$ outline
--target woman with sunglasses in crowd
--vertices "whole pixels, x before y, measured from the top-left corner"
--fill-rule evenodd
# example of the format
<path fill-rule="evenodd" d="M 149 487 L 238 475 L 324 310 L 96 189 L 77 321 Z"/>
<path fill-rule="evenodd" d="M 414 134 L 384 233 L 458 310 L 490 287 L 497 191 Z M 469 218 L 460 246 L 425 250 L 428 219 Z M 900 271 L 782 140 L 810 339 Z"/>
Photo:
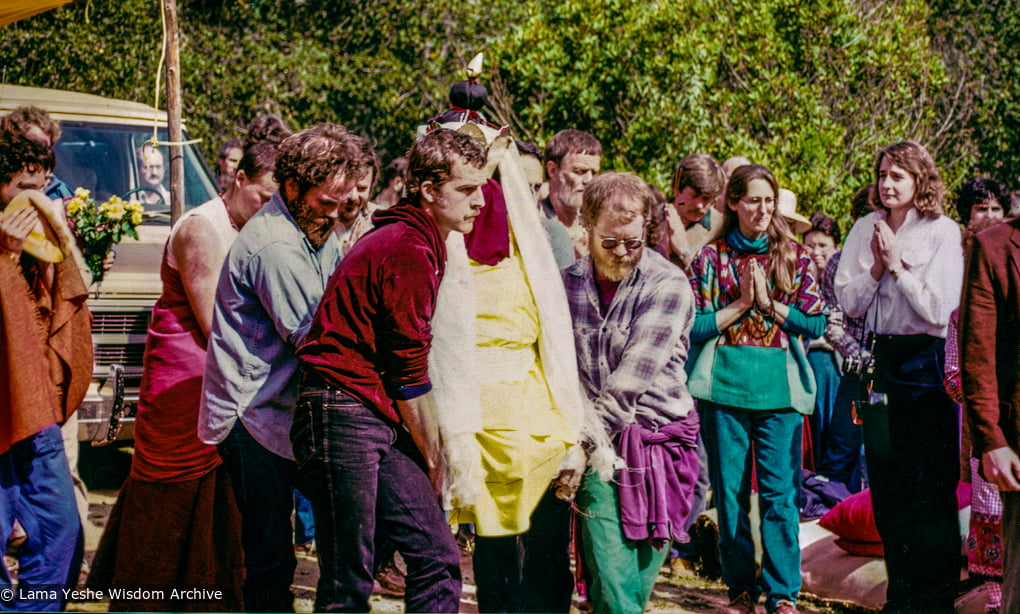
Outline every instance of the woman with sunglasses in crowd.
<path fill-rule="evenodd" d="M 810 257 L 795 239 L 782 215 L 776 214 L 777 180 L 767 168 L 755 164 L 736 168 L 725 191 L 726 215 L 723 237 L 706 246 L 693 264 L 692 282 L 698 312 L 692 332 L 689 390 L 699 401 L 703 439 L 708 453 L 710 478 L 719 515 L 720 551 L 724 583 L 728 584 L 731 610 L 738 613 L 753 613 L 760 594 L 749 520 L 752 467 L 756 468 L 763 551 L 762 570 L 767 612 L 774 614 L 796 614 L 795 602 L 801 585 L 798 512 L 803 416 L 813 410 L 815 386 L 802 339 L 821 336 L 827 321 Z"/>

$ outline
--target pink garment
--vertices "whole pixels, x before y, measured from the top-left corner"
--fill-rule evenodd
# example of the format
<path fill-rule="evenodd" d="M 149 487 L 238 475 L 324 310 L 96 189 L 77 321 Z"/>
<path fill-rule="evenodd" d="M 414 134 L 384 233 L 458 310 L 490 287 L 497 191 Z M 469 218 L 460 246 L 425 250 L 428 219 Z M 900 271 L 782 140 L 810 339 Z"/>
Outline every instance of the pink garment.
<path fill-rule="evenodd" d="M 201 442 L 197 434 L 198 413 L 206 355 L 207 341 L 191 308 L 180 273 L 173 261 L 170 245 L 172 237 L 165 248 L 161 268 L 163 292 L 154 309 L 148 331 L 139 401 L 134 433 L 135 447 L 131 476 L 136 479 L 151 482 L 177 482 L 200 478 L 222 463 L 215 447 Z M 192 211 L 188 215 L 201 215 L 211 222 L 227 246 L 236 232 L 230 225 L 224 204 L 217 198 Z M 183 217 L 174 229 L 179 228 Z"/>

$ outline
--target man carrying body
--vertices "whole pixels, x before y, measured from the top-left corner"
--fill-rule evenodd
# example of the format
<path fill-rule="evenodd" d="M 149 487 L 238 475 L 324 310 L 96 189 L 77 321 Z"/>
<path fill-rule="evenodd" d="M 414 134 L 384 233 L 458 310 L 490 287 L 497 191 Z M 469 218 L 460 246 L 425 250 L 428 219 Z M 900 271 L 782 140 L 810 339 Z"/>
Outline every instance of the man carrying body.
<path fill-rule="evenodd" d="M 549 141 L 544 152 L 545 168 L 549 181 L 549 196 L 539 203 L 546 217 L 556 220 L 567 230 L 574 248 L 575 257 L 580 258 L 588 254 L 587 234 L 581 223 L 579 215 L 584 187 L 598 174 L 601 162 L 602 147 L 598 140 L 590 134 L 579 130 L 568 129 L 559 132 Z"/>
<path fill-rule="evenodd" d="M 1002 540 L 1004 555 L 1002 589 L 1002 613 L 1020 614 L 1020 456 L 1020 322 L 1020 217 L 981 232 L 973 238 L 961 309 L 960 343 L 965 412 L 970 422 L 974 456 L 981 460 L 981 472 L 986 479 L 997 486 L 1003 501 Z"/>
<path fill-rule="evenodd" d="M 431 457 L 421 416 L 421 397 L 431 389 L 427 361 L 431 343 L 430 323 L 446 261 L 445 238 L 452 232 L 470 232 L 484 203 L 481 188 L 486 182 L 485 155 L 480 145 L 466 134 L 440 129 L 418 139 L 408 154 L 407 196 L 397 205 L 374 215 L 376 229 L 359 241 L 331 278 L 305 344 L 298 351 L 304 366 L 300 397 L 291 436 L 299 466 L 298 482 L 316 511 L 320 572 L 315 611 L 368 611 L 376 547 L 386 538 L 402 555 L 407 565 L 405 606 L 408 612 L 455 612 L 459 609 L 460 585 L 459 553 L 436 496 L 439 460 Z"/>
<path fill-rule="evenodd" d="M 17 594 L 0 594 L 0 609 L 58 611 L 64 609 L 59 587 L 75 586 L 82 558 L 82 531 L 71 477 L 59 426 L 78 408 L 90 384 L 92 367 L 91 317 L 86 305 L 87 291 L 70 250 L 73 242 L 59 206 L 38 193 L 30 197 L 26 207 L 17 196 L 27 190 L 42 191 L 55 160 L 48 147 L 7 131 L 0 131 L 0 409 L 0 547 L 5 547 L 17 520 L 28 536 L 15 555 L 20 565 Z M 10 587 L 12 583 L 6 565 L 0 563 L 0 587 Z M 41 595 L 56 594 L 56 599 L 21 600 L 36 587 Z"/>
<path fill-rule="evenodd" d="M 338 241 L 334 232 L 339 204 L 352 196 L 357 179 L 362 173 L 361 140 L 338 125 L 320 124 L 290 136 L 280 144 L 274 174 L 280 190 L 244 225 L 228 254 L 218 283 L 211 333 L 209 337 L 198 428 L 201 441 L 216 445 L 231 478 L 242 520 L 242 543 L 245 554 L 245 610 L 250 611 L 294 611 L 290 586 L 296 564 L 292 542 L 293 481 L 295 468 L 289 435 L 298 389 L 296 349 L 304 340 L 329 277 L 339 261 Z"/>
<path fill-rule="evenodd" d="M 595 178 L 585 189 L 581 216 L 589 234 L 590 255 L 565 269 L 563 276 L 573 319 L 577 356 L 582 384 L 607 435 L 617 442 L 615 448 L 627 467 L 613 475 L 590 469 L 584 476 L 577 497 L 585 555 L 593 580 L 590 594 L 596 612 L 643 612 L 671 539 L 688 540 L 684 531 L 698 472 L 696 445 L 699 422 L 686 383 L 685 365 L 690 345 L 689 336 L 694 317 L 694 297 L 685 275 L 654 251 L 644 252 L 645 237 L 654 202 L 644 182 L 632 174 L 608 173 Z M 666 505 L 651 505 L 653 499 Z M 589 453 L 599 454 L 589 445 Z"/>
<path fill-rule="evenodd" d="M 713 157 L 703 154 L 691 154 L 680 161 L 675 170 L 673 181 L 673 203 L 663 208 L 664 223 L 660 224 L 658 235 L 655 239 L 655 249 L 688 272 L 692 260 L 700 253 L 702 247 L 721 236 L 724 214 L 713 207 L 715 201 L 725 188 L 726 180 L 722 169 Z"/>
<path fill-rule="evenodd" d="M 164 250 L 161 271 L 164 289 L 152 312 L 148 330 L 141 387 L 134 430 L 134 451 L 131 468 L 96 552 L 88 584 L 97 588 L 142 586 L 171 589 L 182 584 L 222 589 L 218 600 L 174 599 L 167 589 L 161 597 L 143 601 L 111 600 L 111 610 L 211 611 L 240 609 L 243 604 L 241 581 L 243 577 L 239 514 L 216 448 L 198 440 L 197 426 L 207 342 L 211 330 L 216 292 L 224 260 L 239 231 L 278 189 L 274 176 L 276 146 L 267 142 L 248 145 L 225 193 L 189 211 L 175 223 Z M 160 553 L 160 566 L 148 564 L 153 552 Z"/>

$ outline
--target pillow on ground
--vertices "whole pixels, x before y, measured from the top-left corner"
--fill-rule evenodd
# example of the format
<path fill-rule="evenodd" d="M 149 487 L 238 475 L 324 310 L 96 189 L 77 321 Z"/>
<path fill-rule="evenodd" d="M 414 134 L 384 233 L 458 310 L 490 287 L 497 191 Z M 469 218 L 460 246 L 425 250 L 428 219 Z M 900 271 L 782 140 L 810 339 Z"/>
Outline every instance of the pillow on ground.
<path fill-rule="evenodd" d="M 880 538 L 875 522 L 870 489 L 865 489 L 842 501 L 820 518 L 818 524 L 838 536 L 837 545 L 849 553 L 861 556 L 876 556 L 880 557 L 884 555 Z M 970 505 L 970 484 L 961 482 L 957 485 L 956 494 L 959 511 Z"/>
<path fill-rule="evenodd" d="M 870 543 L 880 543 L 881 539 L 876 528 L 870 489 L 865 489 L 840 502 L 819 519 L 819 525 L 837 535 L 844 541 Z"/>

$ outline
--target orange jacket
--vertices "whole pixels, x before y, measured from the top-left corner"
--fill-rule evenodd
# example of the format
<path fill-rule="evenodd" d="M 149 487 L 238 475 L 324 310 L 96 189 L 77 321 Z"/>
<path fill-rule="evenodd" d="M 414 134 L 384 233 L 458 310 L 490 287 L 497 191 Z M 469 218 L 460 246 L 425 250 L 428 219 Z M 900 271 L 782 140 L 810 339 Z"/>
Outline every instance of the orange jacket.
<path fill-rule="evenodd" d="M 68 258 L 56 265 L 56 278 L 52 317 L 47 340 L 41 338 L 29 287 L 18 264 L 6 257 L 0 259 L 0 454 L 4 453 L 14 444 L 55 423 L 63 423 L 78 408 L 86 393 L 91 380 L 93 360 L 93 348 L 91 336 L 91 315 L 86 305 L 87 291 L 74 259 Z"/>

